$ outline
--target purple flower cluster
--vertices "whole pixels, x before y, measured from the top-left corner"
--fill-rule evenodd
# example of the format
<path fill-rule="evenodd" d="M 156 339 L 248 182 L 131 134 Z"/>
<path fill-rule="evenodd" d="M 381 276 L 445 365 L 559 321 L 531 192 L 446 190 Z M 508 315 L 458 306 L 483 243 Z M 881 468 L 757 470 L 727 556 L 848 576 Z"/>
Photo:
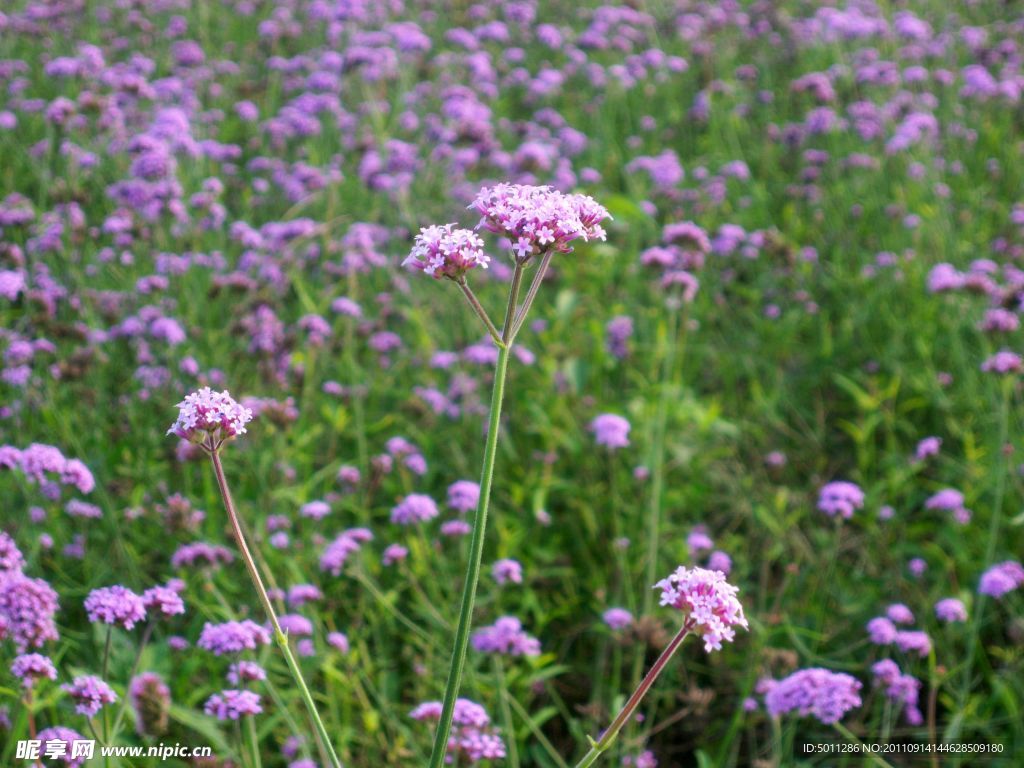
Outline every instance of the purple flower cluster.
<path fill-rule="evenodd" d="M 506 756 L 505 746 L 498 732 L 491 725 L 490 717 L 482 706 L 464 698 L 458 698 L 455 704 L 453 718 L 453 727 L 447 747 L 449 761 L 458 764 L 465 762 L 473 764 L 486 760 L 499 760 Z M 408 715 L 414 720 L 431 722 L 440 720 L 443 705 L 439 700 L 421 703 Z"/>
<path fill-rule="evenodd" d="M 924 721 L 918 705 L 918 701 L 921 685 L 920 681 L 910 675 L 903 674 L 896 663 L 887 659 L 875 663 L 872 667 L 872 671 L 876 684 L 883 686 L 887 697 L 903 708 L 903 712 L 909 724 L 915 726 L 919 725 Z"/>
<path fill-rule="evenodd" d="M 795 672 L 782 680 L 773 683 L 765 696 L 765 705 L 770 715 L 777 716 L 793 712 L 802 717 L 812 716 L 826 725 L 840 721 L 849 710 L 861 706 L 861 699 L 858 693 L 862 686 L 860 682 L 851 676 L 821 668 L 807 668 Z"/>
<path fill-rule="evenodd" d="M 501 559 L 494 563 L 491 570 L 491 574 L 496 583 L 500 585 L 504 585 L 508 583 L 521 584 L 523 581 L 523 571 L 521 563 L 513 559 Z"/>
<path fill-rule="evenodd" d="M 937 510 L 950 511 L 957 522 L 961 524 L 969 523 L 972 515 L 970 510 L 966 508 L 963 494 L 955 489 L 951 488 L 946 488 L 934 494 L 925 501 L 925 508 L 931 510 Z"/>
<path fill-rule="evenodd" d="M 965 622 L 968 617 L 967 610 L 964 604 L 961 600 L 954 598 L 945 598 L 936 602 L 934 609 L 936 617 L 941 621 L 948 623 L 954 623 Z"/>
<path fill-rule="evenodd" d="M 845 519 L 850 519 L 856 510 L 861 509 L 864 504 L 864 493 L 856 484 L 845 481 L 834 481 L 823 486 L 819 493 L 817 508 L 832 518 L 838 515 Z"/>
<path fill-rule="evenodd" d="M 446 278 L 459 279 L 468 271 L 476 267 L 487 268 L 490 259 L 483 250 L 484 244 L 481 238 L 472 231 L 465 229 L 456 229 L 454 223 L 441 226 L 433 226 L 422 228 L 416 238 L 412 250 L 402 265 L 417 269 L 436 279 Z"/>
<path fill-rule="evenodd" d="M 260 714 L 262 710 L 259 694 L 246 690 L 228 689 L 212 695 L 204 705 L 204 711 L 220 720 L 238 720 L 244 716 Z"/>
<path fill-rule="evenodd" d="M 629 446 L 629 434 L 631 427 L 629 421 L 622 417 L 614 414 L 601 414 L 593 419 L 590 425 L 590 430 L 594 433 L 596 443 L 612 450 Z"/>
<path fill-rule="evenodd" d="M 661 590 L 660 605 L 673 607 L 683 612 L 685 622 L 692 632 L 704 638 L 705 651 L 720 650 L 723 642 L 731 642 L 735 636 L 734 627 L 748 628 L 748 624 L 737 596 L 738 588 L 728 583 L 723 573 L 697 567 L 690 569 L 680 565 L 676 571 L 653 586 Z"/>
<path fill-rule="evenodd" d="M 94 716 L 105 706 L 115 703 L 118 699 L 117 695 L 109 685 L 96 676 L 88 675 L 75 678 L 72 683 L 61 686 L 75 703 L 76 712 L 90 718 Z"/>
<path fill-rule="evenodd" d="M 324 550 L 320 557 L 319 564 L 322 571 L 328 572 L 335 576 L 340 575 L 346 563 L 350 557 L 361 549 L 364 543 L 373 539 L 373 535 L 367 528 L 353 528 L 345 531 L 338 535 Z"/>
<path fill-rule="evenodd" d="M 19 652 L 43 646 L 46 642 L 59 639 L 54 617 L 58 609 L 58 595 L 45 580 L 29 578 L 20 572 L 12 572 L 5 576 L 0 576 L 0 628 L 6 627 L 6 632 Z"/>
<path fill-rule="evenodd" d="M 979 594 L 1000 598 L 1012 591 L 1024 585 L 1024 567 L 1017 561 L 1008 560 L 992 566 L 983 573 L 980 580 L 978 590 Z"/>
<path fill-rule="evenodd" d="M 431 497 L 424 494 L 409 494 L 398 504 L 392 509 L 390 518 L 392 523 L 400 525 L 411 525 L 426 522 L 438 516 L 439 512 L 436 503 Z"/>
<path fill-rule="evenodd" d="M 536 656 L 540 654 L 540 643 L 538 639 L 527 634 L 523 629 L 521 621 L 513 616 L 505 616 L 497 620 L 493 625 L 484 627 L 476 631 L 472 637 L 472 644 L 475 650 L 485 653 L 491 653 L 515 656 Z"/>
<path fill-rule="evenodd" d="M 121 585 L 95 589 L 85 598 L 84 606 L 90 622 L 122 626 L 125 630 L 130 630 L 139 622 L 146 619 L 146 608 L 142 597 Z"/>
<path fill-rule="evenodd" d="M 507 238 L 518 261 L 525 262 L 535 256 L 551 251 L 565 253 L 572 252 L 571 243 L 575 240 L 605 239 L 606 234 L 600 223 L 611 215 L 589 195 L 565 194 L 546 186 L 534 186 L 510 184 L 482 188 L 469 208 L 475 209 L 482 217 L 479 226 Z"/>
<path fill-rule="evenodd" d="M 219 624 L 212 624 L 208 622 L 204 625 L 197 643 L 199 647 L 209 651 L 218 656 L 239 653 L 246 650 L 254 650 L 260 645 L 268 644 L 271 639 L 270 631 L 250 620 L 230 621 Z"/>
<path fill-rule="evenodd" d="M 0 469 L 19 470 L 30 482 L 39 484 L 46 488 L 54 488 L 56 483 L 73 487 L 83 494 L 91 493 L 95 487 L 94 477 L 86 465 L 80 459 L 67 459 L 58 448 L 47 444 L 33 443 L 22 450 L 10 445 L 0 445 Z"/>
<path fill-rule="evenodd" d="M 22 685 L 27 689 L 32 689 L 37 681 L 44 679 L 56 680 L 57 672 L 51 660 L 46 656 L 36 653 L 18 655 L 11 664 L 11 673 L 22 681 Z"/>
<path fill-rule="evenodd" d="M 215 392 L 208 387 L 204 387 L 199 390 L 186 396 L 184 400 L 177 405 L 179 412 L 177 419 L 168 430 L 167 434 L 174 434 L 185 440 L 202 445 L 209 450 L 215 450 L 224 442 L 245 433 L 247 424 L 253 417 L 252 411 L 236 402 L 227 391 Z"/>

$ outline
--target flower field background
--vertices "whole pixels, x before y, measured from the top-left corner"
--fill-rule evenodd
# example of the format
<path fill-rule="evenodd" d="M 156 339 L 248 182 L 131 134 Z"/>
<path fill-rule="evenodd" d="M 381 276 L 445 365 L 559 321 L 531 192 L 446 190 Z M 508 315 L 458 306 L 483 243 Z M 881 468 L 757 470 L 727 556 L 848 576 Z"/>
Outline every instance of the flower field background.
<path fill-rule="evenodd" d="M 480 583 L 450 755 L 454 765 L 572 766 L 614 717 L 690 610 L 666 577 L 682 565 L 720 571 L 737 589 L 748 627 L 686 642 L 600 760 L 630 767 L 865 765 L 864 755 L 808 751 L 805 745 L 898 744 L 875 765 L 1018 765 L 1024 762 L 1024 602 L 1020 311 L 1024 288 L 1024 16 L 1013 2 L 864 2 L 458 2 L 12 0 L 0 13 L 0 764 L 18 766 L 18 740 L 96 738 L 100 744 L 208 744 L 213 759 L 95 759 L 85 765 L 327 768 L 331 764 L 247 576 L 209 461 L 174 407 L 202 387 L 228 391 L 253 418 L 219 455 L 255 560 L 340 762 L 357 768 L 427 765 L 445 683 L 470 545 L 498 347 L 449 277 L 465 275 L 486 312 L 500 321 L 516 262 L 531 244 L 554 256 L 510 356 Z M 492 227 L 458 243 L 466 263 L 438 251 L 439 225 L 478 226 L 477 194 L 506 182 L 588 195 L 611 216 L 564 252 L 545 251 L 563 219 L 509 243 Z M 415 254 L 443 264 L 433 280 Z M 81 765 L 68 754 L 46 765 Z"/>

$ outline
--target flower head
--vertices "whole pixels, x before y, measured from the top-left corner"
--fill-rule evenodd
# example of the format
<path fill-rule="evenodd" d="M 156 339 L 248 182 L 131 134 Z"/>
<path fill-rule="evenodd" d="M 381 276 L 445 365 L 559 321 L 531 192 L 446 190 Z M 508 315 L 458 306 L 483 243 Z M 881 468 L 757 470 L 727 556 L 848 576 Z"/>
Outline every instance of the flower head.
<path fill-rule="evenodd" d="M 484 252 L 482 239 L 471 230 L 454 228 L 455 224 L 447 224 L 443 226 L 433 226 L 422 228 L 416 238 L 411 252 L 403 262 L 403 266 L 409 266 L 437 279 L 445 278 L 458 279 L 469 270 L 478 267 L 487 268 L 490 259 Z"/>
<path fill-rule="evenodd" d="M 968 616 L 966 607 L 961 600 L 954 598 L 947 598 L 939 600 L 934 607 L 936 616 L 939 620 L 947 623 L 960 622 L 965 622 Z"/>
<path fill-rule="evenodd" d="M 72 683 L 60 686 L 76 703 L 76 712 L 90 718 L 94 716 L 105 706 L 115 703 L 119 698 L 110 686 L 98 677 L 89 675 L 75 678 Z"/>
<path fill-rule="evenodd" d="M 1024 567 L 1018 562 L 1008 560 L 993 566 L 983 573 L 980 581 L 978 590 L 980 594 L 998 598 L 1024 585 Z"/>
<path fill-rule="evenodd" d="M 131 679 L 129 687 L 129 700 L 135 713 L 136 728 L 140 735 L 155 736 L 161 735 L 167 730 L 170 704 L 170 691 L 163 679 L 155 672 L 145 672 Z"/>
<path fill-rule="evenodd" d="M 862 686 L 860 682 L 851 676 L 843 673 L 835 673 L 823 668 L 809 668 L 797 671 L 771 686 L 765 697 L 766 708 L 771 715 L 776 716 L 795 711 L 800 716 L 813 716 L 826 725 L 839 722 L 848 710 L 861 706 L 861 700 L 858 692 Z"/>
<path fill-rule="evenodd" d="M 59 637 L 53 617 L 58 609 L 58 596 L 45 580 L 26 577 L 18 571 L 5 576 L 0 576 L 0 626 L 6 626 L 6 631 L 18 651 L 22 652 L 31 647 L 37 648 Z"/>
<path fill-rule="evenodd" d="M 537 656 L 540 652 L 540 644 L 538 640 L 525 632 L 519 619 L 513 616 L 505 616 L 497 620 L 493 625 L 484 627 L 474 633 L 472 639 L 473 647 L 479 652 L 504 654 L 515 656 Z"/>
<path fill-rule="evenodd" d="M 17 656 L 11 664 L 10 668 L 13 675 L 21 680 L 24 688 L 31 689 L 38 680 L 45 679 L 56 680 L 57 672 L 51 660 L 46 656 L 36 653 L 30 653 Z"/>
<path fill-rule="evenodd" d="M 691 631 L 703 637 L 706 651 L 719 650 L 723 641 L 732 641 L 735 636 L 734 627 L 739 626 L 746 629 L 748 625 L 742 606 L 737 598 L 738 588 L 728 583 L 723 573 L 696 567 L 692 569 L 681 566 L 673 573 L 653 586 L 662 590 L 660 605 L 677 608 L 686 614 L 686 622 L 691 625 Z"/>
<path fill-rule="evenodd" d="M 436 504 L 432 498 L 423 494 L 410 494 L 391 510 L 391 523 L 403 525 L 408 525 L 425 522 L 438 516 L 439 512 Z"/>
<path fill-rule="evenodd" d="M 597 444 L 615 450 L 629 445 L 629 434 L 631 427 L 629 421 L 622 417 L 614 414 L 601 414 L 594 418 L 590 425 L 590 430 L 594 433 Z"/>
<path fill-rule="evenodd" d="M 146 610 L 143 598 L 123 586 L 116 585 L 109 587 L 93 590 L 87 597 L 84 604 L 90 622 L 98 622 L 111 625 L 117 624 L 130 631 L 137 622 L 143 621 L 146 617 Z"/>
<path fill-rule="evenodd" d="M 86 757 L 80 754 L 74 756 L 70 746 L 74 742 L 83 740 L 83 736 L 74 730 L 60 726 L 55 726 L 40 730 L 36 737 L 41 743 L 40 751 L 42 755 L 53 754 L 59 755 L 55 759 L 66 764 L 67 768 L 78 768 L 84 764 Z"/>
<path fill-rule="evenodd" d="M 550 251 L 568 253 L 572 251 L 571 242 L 577 239 L 605 239 L 606 234 L 600 222 L 611 217 L 606 209 L 589 196 L 577 194 L 566 194 L 545 186 L 499 184 L 481 189 L 470 207 L 481 214 L 480 227 L 504 236 L 511 242 L 517 261 L 524 263 L 534 256 Z"/>
<path fill-rule="evenodd" d="M 449 738 L 447 750 L 452 761 L 461 763 L 463 761 L 473 764 L 483 760 L 494 760 L 504 758 L 506 753 L 504 743 L 496 730 L 490 725 L 490 717 L 482 706 L 463 697 L 456 700 L 453 715 L 453 728 Z M 411 718 L 420 721 L 439 721 L 442 713 L 442 703 L 438 701 L 430 701 L 420 704 L 408 714 Z"/>
<path fill-rule="evenodd" d="M 228 689 L 212 695 L 204 705 L 204 711 L 220 720 L 237 720 L 244 716 L 258 714 L 263 711 L 260 702 L 260 696 L 253 691 Z"/>
<path fill-rule="evenodd" d="M 819 492 L 818 509 L 831 517 L 839 515 L 845 519 L 851 518 L 855 510 L 862 508 L 864 504 L 864 493 L 856 484 L 844 481 L 834 481 L 823 486 Z"/>
<path fill-rule="evenodd" d="M 246 432 L 245 426 L 253 417 L 252 411 L 236 402 L 227 391 L 215 392 L 208 387 L 203 388 L 186 396 L 184 400 L 178 404 L 179 414 L 177 419 L 167 432 L 194 443 L 198 443 L 208 450 L 216 450 L 225 442 Z"/>

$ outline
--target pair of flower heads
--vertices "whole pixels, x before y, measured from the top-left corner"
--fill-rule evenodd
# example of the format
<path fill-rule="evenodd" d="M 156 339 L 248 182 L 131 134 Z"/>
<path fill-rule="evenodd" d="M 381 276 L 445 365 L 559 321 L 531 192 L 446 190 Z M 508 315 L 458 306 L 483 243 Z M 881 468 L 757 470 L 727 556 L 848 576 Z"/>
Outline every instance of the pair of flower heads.
<path fill-rule="evenodd" d="M 535 257 L 548 253 L 569 253 L 575 240 L 605 240 L 606 233 L 600 222 L 611 218 L 607 210 L 588 195 L 563 193 L 546 186 L 499 184 L 481 190 L 469 207 L 482 216 L 475 230 L 459 228 L 454 224 L 436 225 L 422 228 L 416 237 L 413 249 L 402 265 L 417 269 L 436 279 L 447 278 L 458 281 L 468 271 L 477 267 L 487 268 L 490 258 L 484 251 L 484 241 L 475 231 L 483 229 L 507 239 L 517 264 L 524 265 Z"/>

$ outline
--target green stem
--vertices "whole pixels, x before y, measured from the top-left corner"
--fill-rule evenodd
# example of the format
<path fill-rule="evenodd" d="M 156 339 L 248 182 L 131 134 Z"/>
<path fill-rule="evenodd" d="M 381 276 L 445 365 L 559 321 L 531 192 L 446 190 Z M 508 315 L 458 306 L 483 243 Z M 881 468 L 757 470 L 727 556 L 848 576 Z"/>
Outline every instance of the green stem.
<path fill-rule="evenodd" d="M 634 714 L 641 702 L 689 633 L 692 627 L 691 622 L 687 620 L 669 643 L 603 735 L 596 741 L 590 740 L 591 748 L 583 758 L 577 763 L 576 768 L 587 768 L 595 763 L 600 755 L 613 744 L 619 732 Z"/>
<path fill-rule="evenodd" d="M 984 561 L 985 568 L 991 566 L 995 553 L 1002 521 L 1002 512 L 1007 472 L 1004 449 L 1008 436 L 1009 404 L 1014 382 L 1012 377 L 1005 377 L 1002 383 L 1002 396 L 999 417 L 999 435 L 997 447 L 997 471 L 994 500 Z M 959 693 L 958 708 L 962 714 L 966 706 L 972 683 L 972 675 L 980 632 L 985 596 L 979 593 L 971 619 L 971 623 L 964 660 L 964 670 Z M 947 740 L 954 740 L 959 737 L 962 718 L 955 718 L 946 734 Z"/>
<path fill-rule="evenodd" d="M 224 472 L 218 450 L 213 450 L 210 454 L 221 495 L 227 511 L 237 545 L 248 570 L 255 589 L 272 625 L 274 637 L 286 660 L 290 672 L 300 691 L 302 697 L 319 736 L 328 753 L 332 768 L 342 768 L 342 764 L 337 756 L 300 669 L 290 649 L 287 636 L 282 629 L 241 529 L 240 523 Z"/>
<path fill-rule="evenodd" d="M 511 697 L 508 688 L 501 654 L 494 654 L 493 659 L 500 692 L 499 696 L 502 712 L 503 723 L 508 747 L 508 761 L 511 768 L 520 768 L 516 739 L 509 701 Z"/>
<path fill-rule="evenodd" d="M 446 754 L 455 706 L 465 665 L 472 615 L 480 573 L 490 495 L 497 450 L 501 413 L 510 349 L 510 345 L 500 347 L 495 371 L 477 514 L 474 524 L 457 628 L 444 697 L 441 716 L 437 729 L 429 766 L 433 768 L 442 768 Z M 508 306 L 514 307 L 516 284 Z M 517 267 L 516 274 L 521 276 L 521 268 Z"/>
<path fill-rule="evenodd" d="M 465 276 L 460 276 L 456 281 L 471 307 L 484 324 L 493 340 L 499 348 L 505 345 L 500 332 L 496 327 L 470 287 Z"/>

